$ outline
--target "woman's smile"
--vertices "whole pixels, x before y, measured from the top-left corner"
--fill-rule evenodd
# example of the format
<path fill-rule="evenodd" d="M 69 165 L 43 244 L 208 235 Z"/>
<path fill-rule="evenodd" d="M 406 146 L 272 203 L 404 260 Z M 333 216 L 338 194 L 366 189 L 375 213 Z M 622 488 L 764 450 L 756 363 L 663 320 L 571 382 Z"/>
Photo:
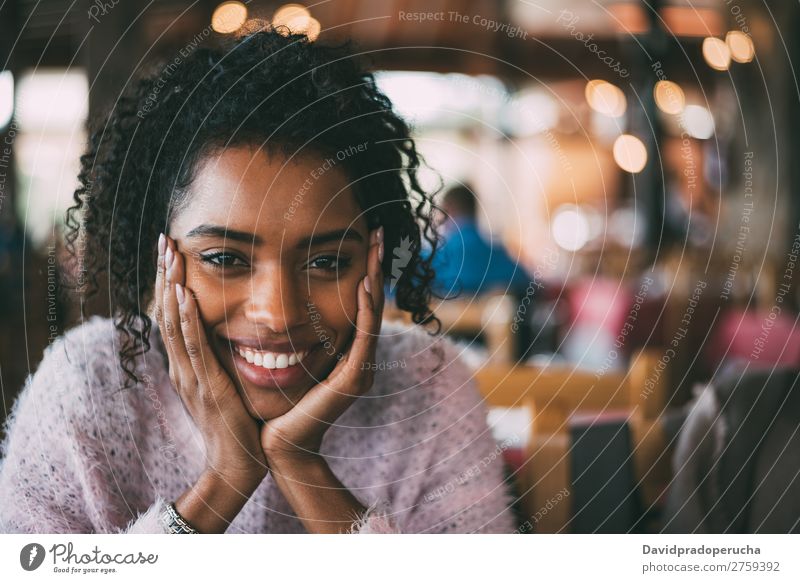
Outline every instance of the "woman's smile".
<path fill-rule="evenodd" d="M 286 389 L 298 386 L 309 374 L 309 366 L 314 366 L 318 350 L 322 348 L 322 344 L 316 341 L 303 343 L 293 342 L 265 342 L 256 337 L 244 337 L 228 338 L 218 335 L 223 346 L 227 346 L 236 370 L 252 385 L 265 389 Z"/>
<path fill-rule="evenodd" d="M 287 392 L 308 376 L 308 370 L 295 358 L 294 364 L 289 364 L 286 355 L 282 354 L 277 357 L 277 361 L 284 366 L 267 366 L 258 364 L 258 360 L 254 361 L 250 352 L 245 356 L 237 351 L 234 355 L 234 364 L 241 375 L 254 386 L 265 389 L 278 389 Z M 270 354 L 269 357 L 274 364 L 276 359 Z"/>

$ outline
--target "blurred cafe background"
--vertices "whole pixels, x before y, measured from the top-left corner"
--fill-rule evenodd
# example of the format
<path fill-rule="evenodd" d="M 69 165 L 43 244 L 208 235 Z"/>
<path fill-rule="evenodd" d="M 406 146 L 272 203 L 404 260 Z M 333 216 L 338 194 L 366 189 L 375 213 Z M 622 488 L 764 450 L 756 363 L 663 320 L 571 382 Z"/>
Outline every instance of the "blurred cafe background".
<path fill-rule="evenodd" d="M 435 311 L 474 372 L 515 498 L 520 532 L 787 532 L 800 530 L 800 417 L 798 295 L 800 242 L 800 117 L 798 77 L 800 6 L 796 1 L 722 0 L 334 0 L 287 5 L 277 2 L 8 0 L 0 4 L 0 378 L 5 414 L 48 343 L 80 319 L 78 302 L 66 302 L 58 291 L 64 209 L 71 204 L 88 118 L 109 108 L 144 58 L 175 58 L 201 44 L 257 23 L 282 23 L 322 43 L 353 38 L 375 71 L 377 82 L 412 126 L 426 165 L 421 179 L 437 196 L 443 246 Z M 108 314 L 101 294 L 83 312 Z M 385 318 L 404 317 L 388 303 Z"/>

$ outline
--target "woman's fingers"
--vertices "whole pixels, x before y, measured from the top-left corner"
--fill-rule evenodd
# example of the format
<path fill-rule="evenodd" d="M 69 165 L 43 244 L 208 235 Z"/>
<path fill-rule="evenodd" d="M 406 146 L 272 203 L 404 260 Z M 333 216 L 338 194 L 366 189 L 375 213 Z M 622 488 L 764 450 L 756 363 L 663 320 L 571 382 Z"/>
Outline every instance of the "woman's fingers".
<path fill-rule="evenodd" d="M 165 282 L 165 264 L 166 238 L 162 233 L 159 237 L 158 248 L 157 270 L 154 294 L 155 318 L 162 335 L 164 334 L 163 323 L 163 309 L 164 305 L 163 300 L 163 293 Z"/>
<path fill-rule="evenodd" d="M 222 368 L 216 356 L 209 345 L 202 323 L 196 301 L 191 291 L 180 284 L 176 284 L 176 295 L 179 306 L 181 330 L 185 345 L 185 350 L 196 378 L 200 380 L 201 390 L 209 392 L 204 396 L 213 398 L 213 404 L 218 407 L 222 406 L 234 393 L 230 391 L 219 390 L 230 387 L 229 378 Z"/>
<path fill-rule="evenodd" d="M 155 315 L 164 346 L 166 350 L 171 380 L 177 389 L 180 379 L 179 373 L 175 368 L 172 345 L 168 340 L 167 328 L 165 323 L 166 293 L 168 294 L 166 272 L 167 267 L 166 262 L 167 238 L 163 233 L 159 236 L 158 251 L 157 274 L 155 286 Z"/>
<path fill-rule="evenodd" d="M 356 372 L 365 371 L 367 378 L 371 381 L 376 348 L 380 327 L 383 304 L 383 279 L 380 256 L 382 243 L 382 228 L 371 232 L 367 274 L 358 287 L 358 307 L 355 338 L 348 353 L 348 368 L 352 371 Z"/>
<path fill-rule="evenodd" d="M 182 254 L 178 251 L 175 242 L 167 237 L 165 256 L 165 274 L 163 290 L 163 306 L 164 342 L 168 347 L 171 366 L 175 368 L 174 372 L 177 376 L 174 380 L 180 382 L 185 379 L 191 378 L 193 372 L 192 365 L 187 353 L 181 327 L 181 319 L 176 291 L 176 284 L 184 284 L 185 271 Z"/>

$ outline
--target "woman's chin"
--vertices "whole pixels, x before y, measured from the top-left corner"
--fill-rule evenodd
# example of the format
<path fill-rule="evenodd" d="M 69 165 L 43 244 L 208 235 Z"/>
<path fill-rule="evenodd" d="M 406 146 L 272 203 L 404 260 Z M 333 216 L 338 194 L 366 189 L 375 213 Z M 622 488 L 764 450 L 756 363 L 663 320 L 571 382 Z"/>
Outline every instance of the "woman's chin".
<path fill-rule="evenodd" d="M 259 388 L 245 388 L 241 394 L 246 408 L 251 416 L 257 420 L 266 421 L 279 417 L 289 412 L 303 396 L 308 390 L 294 390 L 290 392 L 285 392 L 278 389 L 266 391 Z"/>

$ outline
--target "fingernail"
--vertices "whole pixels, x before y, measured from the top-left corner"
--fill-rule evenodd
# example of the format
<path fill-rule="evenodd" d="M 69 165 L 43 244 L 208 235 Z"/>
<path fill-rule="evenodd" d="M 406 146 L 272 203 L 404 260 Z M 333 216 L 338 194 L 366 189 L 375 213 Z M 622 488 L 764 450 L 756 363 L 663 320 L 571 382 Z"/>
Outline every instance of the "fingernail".
<path fill-rule="evenodd" d="M 184 304 L 185 298 L 185 293 L 182 285 L 178 283 L 175 284 L 176 293 L 179 304 Z"/>
<path fill-rule="evenodd" d="M 367 292 L 371 295 L 371 286 L 369 278 L 369 276 L 366 276 L 364 279 L 364 286 Z"/>
<path fill-rule="evenodd" d="M 381 262 L 383 261 L 384 253 L 384 244 L 382 240 L 381 240 L 378 251 L 379 261 Z"/>
<path fill-rule="evenodd" d="M 384 239 L 384 229 L 382 225 L 378 230 L 378 235 L 377 233 L 378 241 L 378 242 L 382 243 Z"/>
<path fill-rule="evenodd" d="M 158 246 L 158 254 L 160 255 L 164 255 L 166 248 L 166 241 L 163 233 L 159 233 Z"/>
<path fill-rule="evenodd" d="M 167 268 L 171 267 L 174 258 L 174 254 L 171 247 L 167 247 L 166 250 L 165 260 Z"/>

